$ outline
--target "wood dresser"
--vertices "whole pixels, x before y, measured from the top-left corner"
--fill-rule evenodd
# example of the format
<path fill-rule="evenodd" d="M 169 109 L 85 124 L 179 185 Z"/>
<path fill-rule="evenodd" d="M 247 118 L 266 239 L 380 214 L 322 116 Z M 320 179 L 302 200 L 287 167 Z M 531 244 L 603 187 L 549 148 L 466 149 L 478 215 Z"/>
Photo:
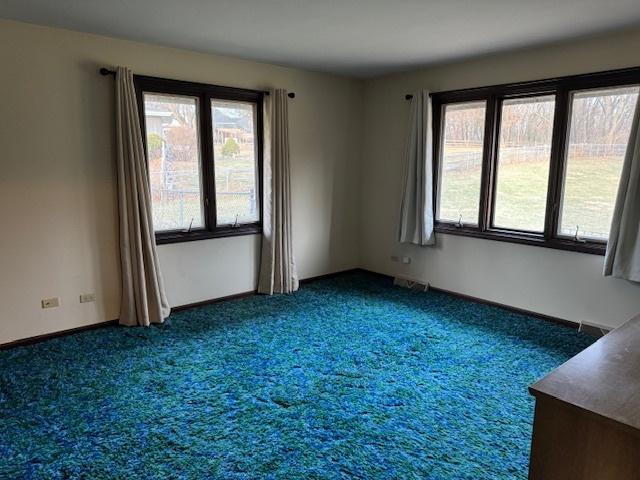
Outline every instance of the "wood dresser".
<path fill-rule="evenodd" d="M 536 400 L 529 476 L 529 480 L 640 480 L 640 314 L 620 327 L 614 330 L 531 386 L 529 390 Z"/>

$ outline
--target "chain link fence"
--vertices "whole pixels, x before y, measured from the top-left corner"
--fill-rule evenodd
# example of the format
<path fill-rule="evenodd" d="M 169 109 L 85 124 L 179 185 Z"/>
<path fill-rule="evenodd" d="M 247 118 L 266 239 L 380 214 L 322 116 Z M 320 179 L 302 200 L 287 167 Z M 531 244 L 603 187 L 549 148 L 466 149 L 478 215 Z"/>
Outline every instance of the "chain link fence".
<path fill-rule="evenodd" d="M 195 172 L 167 172 L 158 171 L 150 173 L 154 228 L 159 231 L 164 230 L 178 230 L 204 228 L 203 199 L 201 192 L 199 174 Z M 251 169 L 230 169 L 216 171 L 216 208 L 218 225 L 230 224 L 255 221 L 259 220 L 255 187 L 255 171 Z"/>
<path fill-rule="evenodd" d="M 446 146 L 446 162 L 443 166 L 445 171 L 471 170 L 482 166 L 482 155 L 483 145 L 479 143 L 453 142 L 448 142 Z M 569 157 L 574 158 L 619 158 L 625 155 L 627 144 L 571 144 L 569 150 Z M 551 145 L 536 145 L 538 146 L 513 147 L 507 146 L 500 149 L 500 164 L 538 161 L 549 157 Z"/>

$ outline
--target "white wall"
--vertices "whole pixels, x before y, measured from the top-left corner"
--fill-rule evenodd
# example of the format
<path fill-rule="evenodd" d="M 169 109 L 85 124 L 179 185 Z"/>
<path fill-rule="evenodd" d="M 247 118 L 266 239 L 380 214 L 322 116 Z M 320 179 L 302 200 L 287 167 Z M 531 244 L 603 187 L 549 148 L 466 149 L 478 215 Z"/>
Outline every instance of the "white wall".
<path fill-rule="evenodd" d="M 357 221 L 362 100 L 362 82 L 341 77 L 19 23 L 0 20 L 1 93 L 0 146 L 0 343 L 118 318 L 120 292 L 118 259 L 113 116 L 113 79 L 97 74 L 100 66 L 125 65 L 140 74 L 257 89 L 283 87 L 296 92 L 296 98 L 290 102 L 294 250 L 301 278 L 357 267 Z M 252 290 L 255 286 L 260 236 L 246 236 L 159 246 L 159 253 L 171 305 L 179 305 Z M 59 296 L 63 304 L 58 308 L 41 310 L 40 299 Z M 79 304 L 80 293 L 96 292 L 97 303 Z"/>
<path fill-rule="evenodd" d="M 640 287 L 601 276 L 603 257 L 440 234 L 437 248 L 402 247 L 395 242 L 402 157 L 408 106 L 403 94 L 419 88 L 446 90 L 640 65 L 640 31 L 477 59 L 364 82 L 340 77 L 0 20 L 0 40 L 2 111 L 0 120 L 0 343 L 114 319 L 118 316 L 120 291 L 115 187 L 112 79 L 96 74 L 99 66 L 126 65 L 141 74 L 250 88 L 286 87 L 298 95 L 290 104 L 294 245 L 300 276 L 304 278 L 360 266 L 384 273 L 406 272 L 439 287 L 567 319 L 616 326 L 640 310 Z M 171 304 L 180 305 L 252 290 L 255 286 L 260 236 L 247 236 L 159 246 L 159 253 Z M 44 310 L 39 307 L 41 298 L 60 296 L 62 307 Z M 390 261 L 390 255 L 407 252 L 414 262 L 406 268 Z M 84 292 L 96 292 L 96 303 L 80 304 L 77 297 Z"/>
<path fill-rule="evenodd" d="M 636 30 L 603 37 L 454 63 L 369 81 L 365 85 L 363 163 L 361 193 L 361 263 L 363 267 L 387 274 L 405 273 L 441 288 L 574 321 L 587 321 L 613 327 L 619 325 L 640 311 L 640 286 L 602 276 L 603 257 L 465 237 L 438 235 L 438 246 L 434 248 L 401 246 L 396 241 L 402 168 L 402 157 L 406 133 L 408 106 L 403 95 L 422 88 L 439 91 L 539 79 L 640 65 L 640 31 Z M 396 254 L 411 255 L 413 262 L 407 266 L 392 262 L 389 257 Z"/>

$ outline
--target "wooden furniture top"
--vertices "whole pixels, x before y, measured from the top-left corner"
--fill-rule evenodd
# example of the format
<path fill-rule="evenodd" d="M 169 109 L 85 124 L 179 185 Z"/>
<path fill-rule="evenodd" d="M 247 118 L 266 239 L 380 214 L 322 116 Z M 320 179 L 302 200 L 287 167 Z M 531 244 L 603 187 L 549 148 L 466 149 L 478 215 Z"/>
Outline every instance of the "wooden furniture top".
<path fill-rule="evenodd" d="M 529 388 L 530 393 L 538 399 L 554 399 L 597 416 L 606 421 L 614 423 L 640 436 L 640 314 L 601 338 L 589 347 L 566 362 Z"/>

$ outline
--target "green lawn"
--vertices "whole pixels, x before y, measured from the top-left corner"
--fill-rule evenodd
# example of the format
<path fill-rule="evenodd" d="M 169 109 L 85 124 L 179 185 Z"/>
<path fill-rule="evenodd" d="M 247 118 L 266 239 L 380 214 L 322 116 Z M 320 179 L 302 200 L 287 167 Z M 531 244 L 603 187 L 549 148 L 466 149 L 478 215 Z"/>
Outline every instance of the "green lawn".
<path fill-rule="evenodd" d="M 576 225 L 580 225 L 580 235 L 607 238 L 621 170 L 620 158 L 611 158 L 581 158 L 571 162 L 567 171 L 567 176 L 561 221 L 563 233 L 573 235 Z M 499 174 L 497 188 L 496 224 L 505 227 L 541 230 L 544 224 L 548 176 L 548 163 L 539 160 L 501 165 Z M 455 219 L 462 213 L 463 219 L 468 222 L 478 217 L 477 205 L 479 196 L 479 169 L 452 171 L 446 172 L 446 191 L 450 193 L 440 208 L 440 218 Z"/>

